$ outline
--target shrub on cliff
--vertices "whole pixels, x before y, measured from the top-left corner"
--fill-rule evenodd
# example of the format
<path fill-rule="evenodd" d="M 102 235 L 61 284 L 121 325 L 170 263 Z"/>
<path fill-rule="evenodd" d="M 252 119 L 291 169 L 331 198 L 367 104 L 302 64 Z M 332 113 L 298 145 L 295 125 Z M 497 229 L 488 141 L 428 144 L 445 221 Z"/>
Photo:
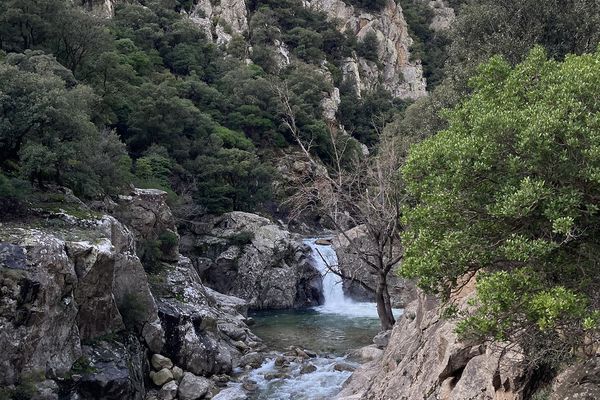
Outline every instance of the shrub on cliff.
<path fill-rule="evenodd" d="M 496 57 L 479 69 L 479 74 L 472 80 L 473 94 L 448 114 L 450 127 L 418 145 L 412 150 L 403 172 L 408 188 L 417 203 L 404 216 L 408 229 L 404 235 L 405 257 L 401 272 L 406 276 L 418 279 L 421 287 L 449 298 L 450 291 L 457 288 L 464 276 L 478 274 L 478 292 L 474 311 L 466 315 L 458 327 L 463 335 L 518 342 L 529 353 L 531 361 L 557 361 L 588 340 L 598 339 L 600 318 L 600 280 L 597 274 L 600 244 L 600 133 L 600 105 L 596 99 L 600 87 L 600 51 L 590 55 L 568 56 L 563 63 L 547 59 L 544 50 L 536 47 L 524 62 L 513 68 L 502 58 Z"/>

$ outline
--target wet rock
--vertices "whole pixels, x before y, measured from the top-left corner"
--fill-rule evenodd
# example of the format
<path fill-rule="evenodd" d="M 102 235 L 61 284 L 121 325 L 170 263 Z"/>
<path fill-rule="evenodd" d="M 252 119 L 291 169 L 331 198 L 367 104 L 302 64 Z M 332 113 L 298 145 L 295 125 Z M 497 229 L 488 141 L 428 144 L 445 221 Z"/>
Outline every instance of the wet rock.
<path fill-rule="evenodd" d="M 206 378 L 197 376 L 191 373 L 186 372 L 179 386 L 179 400 L 195 400 L 203 398 L 209 391 L 212 387 L 212 381 Z"/>
<path fill-rule="evenodd" d="M 317 357 L 317 353 L 307 349 L 304 349 L 305 354 L 307 354 L 310 358 L 314 358 Z"/>
<path fill-rule="evenodd" d="M 307 374 L 315 372 L 317 369 L 317 367 L 310 363 L 308 364 L 303 365 L 300 371 L 301 374 Z"/>
<path fill-rule="evenodd" d="M 336 363 L 334 366 L 334 370 L 341 372 L 347 371 L 351 372 L 355 370 L 357 368 L 356 367 L 348 363 L 340 362 L 342 363 Z"/>
<path fill-rule="evenodd" d="M 169 369 L 173 368 L 173 362 L 168 358 L 159 354 L 154 354 L 151 359 L 151 364 L 153 368 L 157 371 L 159 371 L 165 368 Z"/>
<path fill-rule="evenodd" d="M 249 392 L 254 392 L 258 390 L 258 386 L 255 380 L 247 379 L 243 381 L 242 385 L 243 389 Z"/>
<path fill-rule="evenodd" d="M 275 366 L 280 367 L 286 366 L 289 365 L 289 361 L 283 356 L 278 356 L 275 360 Z"/>
<path fill-rule="evenodd" d="M 213 375 L 211 378 L 215 384 L 219 387 L 226 387 L 227 385 L 231 380 L 231 378 L 227 375 Z"/>
<path fill-rule="evenodd" d="M 290 375 L 282 372 L 268 372 L 264 374 L 264 378 L 267 380 L 282 379 L 289 379 L 290 377 Z"/>
<path fill-rule="evenodd" d="M 159 400 L 174 400 L 177 396 L 178 390 L 178 386 L 176 382 L 175 381 L 171 381 L 166 383 L 165 383 L 159 391 L 157 396 Z"/>
<path fill-rule="evenodd" d="M 390 335 L 391 337 L 391 330 L 387 330 L 379 333 L 373 338 L 373 342 L 378 348 L 382 349 L 388 346 Z"/>
<path fill-rule="evenodd" d="M 332 245 L 332 241 L 329 239 L 318 239 L 314 242 L 318 245 L 324 245 L 328 246 Z"/>
<path fill-rule="evenodd" d="M 164 368 L 160 370 L 160 371 L 152 373 L 150 375 L 152 382 L 157 386 L 161 386 L 168 382 L 173 380 L 174 379 L 173 374 L 168 368 Z"/>
<path fill-rule="evenodd" d="M 258 368 L 263 364 L 265 357 L 263 354 L 256 352 L 252 352 L 242 356 L 239 363 L 241 367 L 249 366 L 253 368 Z"/>

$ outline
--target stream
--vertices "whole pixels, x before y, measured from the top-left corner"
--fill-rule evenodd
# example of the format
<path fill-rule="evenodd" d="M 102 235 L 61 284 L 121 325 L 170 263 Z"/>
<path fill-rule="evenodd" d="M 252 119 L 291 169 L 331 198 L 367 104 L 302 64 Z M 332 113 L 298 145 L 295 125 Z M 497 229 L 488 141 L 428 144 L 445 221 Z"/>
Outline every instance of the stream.
<path fill-rule="evenodd" d="M 241 383 L 233 384 L 213 398 L 217 400 L 236 400 L 240 399 L 257 400 L 320 400 L 331 399 L 340 391 L 344 382 L 352 373 L 347 370 L 339 370 L 339 364 L 356 368 L 359 364 L 348 355 L 352 350 L 372 344 L 372 339 L 379 331 L 379 322 L 375 303 L 355 302 L 344 295 L 340 278 L 329 270 L 329 266 L 337 266 L 337 255 L 331 246 L 317 244 L 315 239 L 306 239 L 305 243 L 309 245 L 312 251 L 312 258 L 323 276 L 324 305 L 302 310 L 258 312 L 252 315 L 255 321 L 252 331 L 264 341 L 268 348 L 274 352 L 272 356 L 267 358 L 261 367 L 244 374 L 244 379 L 256 383 L 256 390 L 250 394 L 243 390 Z M 291 346 L 307 349 L 318 354 L 304 363 L 292 362 L 284 370 L 276 364 L 277 356 L 289 351 Z M 308 363 L 314 365 L 314 371 L 308 372 L 301 370 Z M 403 310 L 394 310 L 398 317 Z"/>

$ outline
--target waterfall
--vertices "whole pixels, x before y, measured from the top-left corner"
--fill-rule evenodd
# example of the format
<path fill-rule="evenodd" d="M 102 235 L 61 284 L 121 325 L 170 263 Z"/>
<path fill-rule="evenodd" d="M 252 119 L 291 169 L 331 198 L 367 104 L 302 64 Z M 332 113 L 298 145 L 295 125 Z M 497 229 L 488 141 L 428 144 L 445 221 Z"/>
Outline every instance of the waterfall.
<path fill-rule="evenodd" d="M 315 308 L 318 312 L 322 313 L 343 315 L 351 317 L 362 317 L 377 318 L 376 303 L 356 302 L 344 295 L 341 278 L 330 270 L 336 270 L 338 261 L 336 252 L 331 245 L 317 244 L 318 239 L 304 239 L 304 243 L 310 247 L 312 252 L 311 256 L 315 265 L 321 273 L 323 277 L 323 284 L 324 304 Z"/>
<path fill-rule="evenodd" d="M 338 261 L 336 251 L 329 245 L 318 245 L 316 239 L 308 239 L 304 242 L 310 246 L 313 260 L 317 268 L 323 277 L 323 283 L 324 305 L 331 308 L 336 307 L 343 307 L 353 302 L 346 298 L 343 291 L 341 278 L 332 271 L 337 270 L 337 265 Z"/>

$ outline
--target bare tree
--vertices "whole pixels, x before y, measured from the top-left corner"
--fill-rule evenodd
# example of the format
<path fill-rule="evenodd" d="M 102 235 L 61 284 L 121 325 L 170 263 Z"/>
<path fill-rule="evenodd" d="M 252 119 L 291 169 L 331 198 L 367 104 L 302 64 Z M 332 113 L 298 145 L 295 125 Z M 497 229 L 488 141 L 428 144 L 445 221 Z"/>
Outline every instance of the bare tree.
<path fill-rule="evenodd" d="M 378 314 L 383 330 L 391 329 L 395 322 L 388 287 L 388 274 L 402 260 L 401 236 L 402 228 L 400 220 L 402 207 L 405 202 L 405 196 L 400 183 L 398 171 L 405 153 L 404 146 L 400 145 L 398 140 L 380 134 L 380 143 L 377 149 L 369 155 L 363 155 L 356 147 L 356 142 L 345 132 L 337 127 L 330 125 L 329 130 L 331 142 L 331 165 L 327 168 L 314 168 L 305 172 L 287 203 L 291 208 L 292 217 L 297 217 L 307 211 L 315 211 L 328 218 L 340 236 L 350 243 L 349 249 L 372 274 L 376 275 L 376 286 L 364 281 L 354 274 L 348 275 L 336 266 L 330 266 L 330 270 L 345 279 L 355 280 L 375 293 Z M 279 97 L 285 125 L 311 165 L 318 164 L 311 153 L 310 149 L 312 141 L 302 135 L 295 122 L 294 111 L 290 104 L 287 88 L 282 85 L 275 87 Z M 360 244 L 348 235 L 347 226 L 360 227 L 365 232 Z"/>

